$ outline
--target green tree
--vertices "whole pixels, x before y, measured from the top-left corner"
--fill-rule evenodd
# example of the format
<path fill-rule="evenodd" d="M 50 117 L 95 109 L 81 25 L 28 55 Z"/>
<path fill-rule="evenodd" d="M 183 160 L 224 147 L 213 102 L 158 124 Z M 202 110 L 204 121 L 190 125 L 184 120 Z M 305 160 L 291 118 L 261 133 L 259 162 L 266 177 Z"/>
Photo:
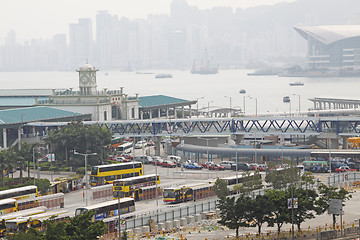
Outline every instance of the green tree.
<path fill-rule="evenodd" d="M 279 170 L 279 169 L 268 172 L 265 178 L 265 181 L 273 186 L 274 189 L 280 189 L 287 188 L 290 183 L 298 182 L 300 179 L 300 171 L 298 168 L 294 167 L 291 167 L 283 169 Z"/>
<path fill-rule="evenodd" d="M 247 220 L 248 218 L 249 210 L 251 207 L 250 202 L 250 198 L 242 194 L 241 194 L 235 202 L 235 197 L 221 197 L 217 206 L 220 210 L 220 218 L 221 218 L 218 222 L 223 225 L 231 229 L 236 229 L 236 236 L 238 239 L 239 233 L 239 227 L 248 227 L 249 225 Z"/>
<path fill-rule="evenodd" d="M 271 202 L 270 203 L 267 195 L 258 195 L 254 198 L 250 199 L 248 203 L 249 208 L 247 218 L 250 224 L 248 225 L 251 227 L 258 227 L 258 234 L 261 234 L 261 229 L 263 224 L 266 223 L 272 214 L 273 208 Z"/>
<path fill-rule="evenodd" d="M 30 166 L 26 166 L 26 162 L 28 162 L 28 163 L 32 161 L 32 146 L 27 143 L 23 142 L 22 142 L 19 149 L 17 151 L 18 160 L 17 158 L 18 166 L 20 169 L 20 179 L 22 180 L 23 175 L 23 171 L 27 169 L 25 168 Z M 28 167 L 28 177 L 30 177 L 30 170 Z"/>
<path fill-rule="evenodd" d="M 270 216 L 267 220 L 269 226 L 277 226 L 278 234 L 279 234 L 283 225 L 283 224 L 287 222 L 287 220 L 291 218 L 291 213 L 288 208 L 287 203 L 287 197 L 285 191 L 281 190 L 266 190 L 265 192 L 265 196 L 267 196 L 268 202 L 272 210 L 272 216 Z"/>
<path fill-rule="evenodd" d="M 255 190 L 260 189 L 263 187 L 261 176 L 259 171 L 255 171 L 255 173 L 245 172 L 242 174 L 243 180 L 241 184 L 238 184 L 234 186 L 234 190 L 237 192 L 248 194 Z"/>
<path fill-rule="evenodd" d="M 307 189 L 312 185 L 315 183 L 315 177 L 312 175 L 314 174 L 308 171 L 304 171 L 306 172 L 301 176 L 301 183 L 302 187 L 304 184 L 306 189 Z"/>
<path fill-rule="evenodd" d="M 315 214 L 320 214 L 321 212 L 321 207 L 317 204 L 316 200 L 318 197 L 316 190 L 310 189 L 295 188 L 293 189 L 289 188 L 286 190 L 287 198 L 291 198 L 293 196 L 293 197 L 298 199 L 298 207 L 294 209 L 293 208 L 293 223 L 297 225 L 298 230 L 300 231 L 301 227 L 301 223 L 303 223 L 306 219 L 310 219 L 315 218 Z M 288 219 L 287 223 L 291 223 L 291 219 Z M 293 191 L 293 195 L 292 195 L 291 191 Z M 292 211 L 290 208 L 289 211 Z"/>
<path fill-rule="evenodd" d="M 318 189 L 319 193 L 319 197 L 317 200 L 317 204 L 319 205 L 320 209 L 320 213 L 322 213 L 326 212 L 329 208 L 329 203 L 330 199 L 341 199 L 343 203 L 343 207 L 344 206 L 344 202 L 349 199 L 353 197 L 352 196 L 349 191 L 345 190 L 346 189 L 340 188 L 340 189 L 329 186 L 323 185 L 325 184 L 320 184 Z M 335 228 L 336 220 L 336 216 L 337 215 L 333 214 L 333 225 Z"/>
<path fill-rule="evenodd" d="M 13 235 L 9 235 L 8 234 L 7 239 L 16 240 L 44 240 L 44 235 L 40 232 L 33 228 L 30 228 L 26 233 L 21 231 Z"/>
<path fill-rule="evenodd" d="M 97 164 L 102 162 L 104 158 L 104 147 L 111 143 L 111 133 L 108 129 L 100 127 L 96 125 L 84 125 L 79 122 L 73 122 L 65 126 L 56 130 L 50 132 L 45 140 L 50 146 L 51 151 L 56 154 L 57 161 L 60 159 L 65 159 L 65 164 L 70 166 L 69 162 L 70 158 L 73 161 L 71 165 L 75 165 L 75 160 L 78 159 L 79 165 L 83 165 L 83 159 L 77 156 L 75 158 L 72 154 L 74 150 L 78 152 L 84 153 L 91 149 L 91 151 L 97 153 L 97 157 L 89 157 L 89 161 L 93 160 Z"/>
<path fill-rule="evenodd" d="M 213 190 L 216 195 L 220 198 L 228 196 L 230 193 L 230 192 L 227 186 L 227 182 L 224 180 L 219 178 L 218 177 L 213 186 Z"/>

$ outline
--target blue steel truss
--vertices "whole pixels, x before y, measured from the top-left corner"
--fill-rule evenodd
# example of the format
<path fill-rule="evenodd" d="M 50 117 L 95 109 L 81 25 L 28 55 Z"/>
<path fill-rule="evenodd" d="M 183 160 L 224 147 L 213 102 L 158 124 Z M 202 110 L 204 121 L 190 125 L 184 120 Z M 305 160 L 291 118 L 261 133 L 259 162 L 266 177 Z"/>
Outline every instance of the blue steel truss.
<path fill-rule="evenodd" d="M 117 121 L 115 122 L 96 122 L 101 127 L 106 127 L 114 133 L 124 137 L 137 136 L 164 136 L 175 135 L 179 136 L 202 135 L 222 135 L 245 134 L 253 133 L 262 134 L 275 134 L 304 135 L 317 135 L 323 133 L 335 133 L 338 135 L 347 135 L 351 136 L 360 134 L 360 119 L 348 118 L 337 119 L 331 118 L 243 118 L 217 118 L 197 119 L 178 119 L 156 120 Z"/>
<path fill-rule="evenodd" d="M 349 117 L 335 118 L 295 117 L 281 118 L 216 118 L 174 119 L 140 120 L 125 120 L 101 122 L 87 121 L 82 123 L 92 125 L 96 124 L 100 127 L 105 127 L 117 135 L 127 137 L 170 136 L 168 135 L 185 136 L 218 135 L 251 134 L 249 133 L 269 135 L 272 134 L 276 135 L 280 134 L 295 135 L 318 135 L 322 133 L 330 133 L 347 136 L 360 136 L 360 118 Z M 46 132 L 54 128 L 66 125 L 64 122 L 43 122 L 39 123 L 29 123 L 24 126 L 26 132 L 26 128 L 37 127 L 41 135 L 46 135 Z"/>

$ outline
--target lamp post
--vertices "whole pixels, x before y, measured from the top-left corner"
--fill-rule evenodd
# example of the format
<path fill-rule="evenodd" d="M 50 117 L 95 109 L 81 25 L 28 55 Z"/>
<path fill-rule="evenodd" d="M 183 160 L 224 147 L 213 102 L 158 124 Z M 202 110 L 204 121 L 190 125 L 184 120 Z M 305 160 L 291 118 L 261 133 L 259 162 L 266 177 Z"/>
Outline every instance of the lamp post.
<path fill-rule="evenodd" d="M 239 93 L 244 95 L 243 98 L 243 113 L 245 116 L 245 101 L 246 95 L 245 97 L 246 91 L 244 90 L 240 90 Z"/>
<path fill-rule="evenodd" d="M 85 194 L 86 206 L 88 206 L 88 198 L 87 194 L 88 186 L 87 169 L 87 160 L 89 155 L 92 156 L 97 155 L 97 153 L 79 153 L 75 151 L 74 150 L 74 154 L 79 155 L 81 155 L 85 157 Z"/>
<path fill-rule="evenodd" d="M 33 163 L 34 177 L 34 186 L 35 184 L 36 171 L 35 156 L 35 146 L 33 149 L 33 156 L 32 154 L 33 159 Z M 40 179 L 40 171 L 39 162 L 37 167 L 38 171 L 38 179 Z M 47 149 L 43 147 L 38 147 L 36 148 L 38 153 L 39 153 L 39 150 L 43 149 Z M 52 159 L 51 160 L 52 162 Z"/>
<path fill-rule="evenodd" d="M 301 108 L 300 107 L 301 107 L 300 102 L 301 104 L 300 98 L 300 94 L 293 94 L 294 96 L 298 96 L 298 109 L 299 107 L 298 111 L 300 117 L 301 112 Z"/>
<path fill-rule="evenodd" d="M 210 109 L 209 111 L 210 107 L 210 103 L 213 103 L 213 101 L 209 101 L 208 104 L 208 117 L 210 117 Z"/>
<path fill-rule="evenodd" d="M 249 96 L 248 95 L 249 99 L 254 99 L 255 101 L 255 108 L 256 118 L 258 116 L 257 111 L 257 98 Z"/>
<path fill-rule="evenodd" d="M 205 140 L 206 140 L 207 144 L 207 163 L 209 163 L 209 144 L 208 144 L 210 140 L 216 140 L 219 138 L 201 138 Z M 208 172 L 207 176 L 208 174 L 208 180 L 209 178 L 210 173 L 209 168 L 209 164 L 207 164 Z"/>
<path fill-rule="evenodd" d="M 230 111 L 230 118 L 232 114 L 231 115 L 232 109 L 232 98 L 229 96 L 225 96 L 223 97 L 229 98 L 230 106 L 229 113 Z"/>
<path fill-rule="evenodd" d="M 199 109 L 198 102 L 199 100 L 205 98 L 203 97 L 199 97 L 201 98 L 196 98 L 197 104 L 197 119 L 199 116 Z"/>

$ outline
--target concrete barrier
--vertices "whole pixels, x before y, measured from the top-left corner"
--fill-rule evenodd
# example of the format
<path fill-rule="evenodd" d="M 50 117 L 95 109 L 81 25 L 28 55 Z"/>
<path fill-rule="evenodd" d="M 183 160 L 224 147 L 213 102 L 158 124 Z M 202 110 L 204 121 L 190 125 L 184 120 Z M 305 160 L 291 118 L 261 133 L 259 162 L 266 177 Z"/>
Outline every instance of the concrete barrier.
<path fill-rule="evenodd" d="M 142 229 L 140 228 L 134 228 L 134 234 L 142 234 Z"/>
<path fill-rule="evenodd" d="M 181 218 L 180 221 L 180 225 L 182 226 L 186 226 L 187 224 L 187 219 L 185 218 Z"/>
<path fill-rule="evenodd" d="M 166 221 L 165 224 L 165 228 L 168 229 L 172 229 L 173 227 L 173 221 Z"/>
<path fill-rule="evenodd" d="M 161 231 L 161 230 L 165 229 L 165 223 L 159 223 L 157 229 L 157 230 Z"/>
<path fill-rule="evenodd" d="M 142 233 L 150 232 L 150 227 L 148 226 L 144 226 L 140 227 L 142 228 Z"/>
<path fill-rule="evenodd" d="M 179 228 L 180 226 L 180 220 L 174 220 L 173 223 L 173 227 L 175 228 Z"/>
<path fill-rule="evenodd" d="M 187 224 L 194 223 L 195 221 L 195 217 L 193 216 L 188 216 L 187 219 Z"/>
<path fill-rule="evenodd" d="M 200 214 L 196 214 L 195 217 L 195 222 L 201 221 L 202 219 L 202 215 Z"/>
<path fill-rule="evenodd" d="M 202 219 L 206 219 L 207 217 L 206 218 L 207 212 L 202 212 L 201 215 Z"/>

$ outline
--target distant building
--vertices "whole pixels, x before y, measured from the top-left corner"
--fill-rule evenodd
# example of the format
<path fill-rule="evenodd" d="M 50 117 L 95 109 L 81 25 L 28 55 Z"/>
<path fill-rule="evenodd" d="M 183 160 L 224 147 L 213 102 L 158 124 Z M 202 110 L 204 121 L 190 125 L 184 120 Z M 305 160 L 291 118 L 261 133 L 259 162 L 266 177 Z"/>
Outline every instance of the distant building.
<path fill-rule="evenodd" d="M 307 63 L 309 67 L 318 68 L 322 67 L 331 68 L 344 68 L 353 67 L 360 68 L 360 25 L 329 25 L 327 26 L 310 26 L 296 27 L 294 28 L 301 36 L 307 40 L 307 56 L 308 60 Z"/>
<path fill-rule="evenodd" d="M 68 111 L 70 111 L 85 114 L 91 114 L 92 118 L 91 121 L 106 121 L 117 120 L 138 119 L 139 117 L 138 94 L 134 97 L 128 97 L 123 91 L 123 87 L 119 90 L 110 90 L 104 89 L 101 91 L 97 91 L 96 75 L 97 69 L 89 64 L 86 64 L 76 70 L 79 74 L 79 91 L 74 91 L 70 89 L 63 91 L 53 91 L 52 95 L 46 100 L 37 100 L 34 105 L 42 106 L 46 106 Z"/>

